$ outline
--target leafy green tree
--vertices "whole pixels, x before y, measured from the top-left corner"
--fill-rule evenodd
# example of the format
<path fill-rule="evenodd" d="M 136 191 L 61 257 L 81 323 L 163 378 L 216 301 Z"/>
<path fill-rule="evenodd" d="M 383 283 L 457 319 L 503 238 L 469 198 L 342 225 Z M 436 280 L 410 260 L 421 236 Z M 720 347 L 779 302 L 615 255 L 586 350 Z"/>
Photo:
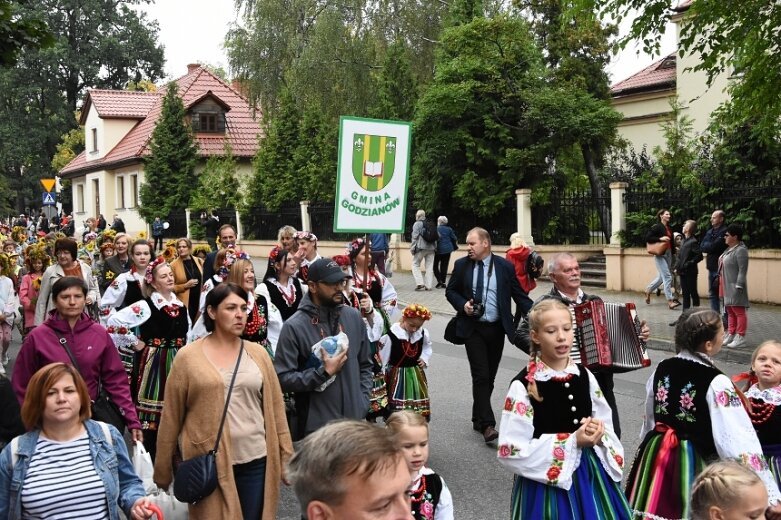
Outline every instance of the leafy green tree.
<path fill-rule="evenodd" d="M 738 123 L 749 121 L 758 126 L 764 139 L 770 139 L 778 135 L 781 116 L 781 99 L 778 95 L 778 85 L 781 80 L 781 54 L 778 50 L 778 29 L 781 25 L 781 3 L 763 0 L 694 0 L 685 15 L 687 19 L 681 25 L 678 47 L 679 55 L 695 54 L 701 57 L 699 63 L 692 70 L 705 72 L 709 85 L 720 75 L 726 73 L 732 76 L 729 91 L 731 95 L 730 112 L 732 121 Z M 610 16 L 619 22 L 628 17 L 633 17 L 629 34 L 622 41 L 623 45 L 636 40 L 642 41 L 645 52 L 658 54 L 661 35 L 670 19 L 676 14 L 669 0 L 583 0 L 585 4 L 598 6 L 606 16 Z"/>
<path fill-rule="evenodd" d="M 198 177 L 198 185 L 191 195 L 189 207 L 198 209 L 211 210 L 217 207 L 236 208 L 241 206 L 242 201 L 241 192 L 237 176 L 238 163 L 229 144 L 226 144 L 223 155 L 214 155 L 209 157 L 203 170 Z"/>
<path fill-rule="evenodd" d="M 376 106 L 372 112 L 375 117 L 383 119 L 391 119 L 409 121 L 413 118 L 415 104 L 418 98 L 417 94 L 417 84 L 412 72 L 408 52 L 403 41 L 399 40 L 393 43 L 387 50 L 381 71 L 377 76 L 378 93 Z"/>
<path fill-rule="evenodd" d="M 168 86 L 162 105 L 162 110 L 152 135 L 150 147 L 151 153 L 144 163 L 145 181 L 140 190 L 140 201 L 139 212 L 146 220 L 151 221 L 157 216 L 166 217 L 173 209 L 187 207 L 195 184 L 195 169 L 198 159 L 198 149 L 190 127 L 185 120 L 186 112 L 175 83 L 171 82 Z"/>
<path fill-rule="evenodd" d="M 312 201 L 329 202 L 334 200 L 337 168 L 338 126 L 322 116 L 321 111 L 311 108 L 305 110 L 300 121 L 298 136 L 293 154 L 293 178 L 283 180 L 293 185 L 298 184 L 299 192 L 303 199 Z"/>
<path fill-rule="evenodd" d="M 299 135 L 300 114 L 296 107 L 296 103 L 288 91 L 282 91 L 281 102 L 279 112 L 268 127 L 267 135 L 260 140 L 260 147 L 253 163 L 254 172 L 249 199 L 249 205 L 263 205 L 271 209 L 277 209 L 281 204 L 300 201 L 301 187 L 301 179 L 297 178 L 293 159 L 293 155 Z"/>
<path fill-rule="evenodd" d="M 22 2 L 6 0 L 0 0 L 0 67 L 6 67 L 15 65 L 20 51 L 24 48 L 33 49 L 50 46 L 54 40 L 53 36 L 47 27 L 43 19 L 27 14 L 20 13 Z"/>
<path fill-rule="evenodd" d="M 518 186 L 533 184 L 538 175 L 546 169 L 550 130 L 546 128 L 540 112 L 534 119 L 530 109 L 546 88 L 542 57 L 533 40 L 527 23 L 519 17 L 499 15 L 491 19 L 478 17 L 467 23 L 443 30 L 434 80 L 417 105 L 414 123 L 416 154 L 413 165 L 412 185 L 416 186 L 415 202 L 424 208 L 444 207 L 469 209 L 484 217 L 494 215 Z"/>

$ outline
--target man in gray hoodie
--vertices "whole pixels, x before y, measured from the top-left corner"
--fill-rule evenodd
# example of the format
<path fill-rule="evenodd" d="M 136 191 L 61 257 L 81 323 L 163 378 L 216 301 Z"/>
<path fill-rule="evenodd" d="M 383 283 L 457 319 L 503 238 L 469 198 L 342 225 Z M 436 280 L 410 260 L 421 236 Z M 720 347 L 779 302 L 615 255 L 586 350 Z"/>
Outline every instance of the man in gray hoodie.
<path fill-rule="evenodd" d="M 277 345 L 274 363 L 283 392 L 293 392 L 295 396 L 297 425 L 295 431 L 291 432 L 295 440 L 302 438 L 334 419 L 363 419 L 367 414 L 372 383 L 372 364 L 366 328 L 359 311 L 343 304 L 342 291 L 348 276 L 331 258 L 320 258 L 309 266 L 308 293 L 302 299 L 297 311 L 284 324 Z M 331 356 L 322 349 L 322 362 L 313 355 L 312 346 L 324 338 L 337 335 L 343 330 L 349 340 L 349 349 Z M 322 391 L 315 390 L 332 377 L 336 379 Z"/>

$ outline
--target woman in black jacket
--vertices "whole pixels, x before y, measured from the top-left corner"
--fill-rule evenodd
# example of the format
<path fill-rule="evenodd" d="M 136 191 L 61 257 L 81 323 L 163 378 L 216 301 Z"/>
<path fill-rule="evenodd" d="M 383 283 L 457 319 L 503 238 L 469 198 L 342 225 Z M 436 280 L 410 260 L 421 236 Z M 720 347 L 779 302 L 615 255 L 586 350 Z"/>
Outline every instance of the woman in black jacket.
<path fill-rule="evenodd" d="M 654 256 L 654 259 L 657 271 L 657 275 L 646 288 L 645 293 L 645 300 L 647 304 L 650 304 L 651 295 L 658 287 L 663 285 L 664 292 L 670 309 L 676 309 L 681 303 L 674 299 L 672 288 L 672 279 L 671 270 L 672 254 L 674 246 L 673 237 L 673 232 L 669 225 L 671 215 L 667 209 L 662 209 L 656 214 L 660 221 L 652 227 L 646 236 L 646 242 L 652 244 L 661 242 L 665 242 L 667 246 L 662 254 L 658 256 Z"/>
<path fill-rule="evenodd" d="M 700 303 L 700 299 L 697 290 L 698 263 L 704 259 L 700 249 L 699 244 L 695 235 L 697 226 L 695 220 L 687 220 L 684 225 L 682 230 L 684 237 L 677 255 L 677 260 L 674 271 L 680 278 L 683 300 L 683 309 L 686 310 L 692 306 L 699 307 Z"/>

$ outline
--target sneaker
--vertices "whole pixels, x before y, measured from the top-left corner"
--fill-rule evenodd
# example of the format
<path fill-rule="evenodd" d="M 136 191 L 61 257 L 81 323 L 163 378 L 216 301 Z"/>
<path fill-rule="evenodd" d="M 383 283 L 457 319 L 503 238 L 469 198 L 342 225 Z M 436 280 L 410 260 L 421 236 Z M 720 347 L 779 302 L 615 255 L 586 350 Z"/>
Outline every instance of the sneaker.
<path fill-rule="evenodd" d="M 735 335 L 727 333 L 724 337 L 723 340 L 722 346 L 725 347 L 729 346 L 730 343 L 735 339 Z"/>
<path fill-rule="evenodd" d="M 738 334 L 736 334 L 734 338 L 730 344 L 727 346 L 730 348 L 740 348 L 746 346 L 746 342 L 745 337 Z"/>

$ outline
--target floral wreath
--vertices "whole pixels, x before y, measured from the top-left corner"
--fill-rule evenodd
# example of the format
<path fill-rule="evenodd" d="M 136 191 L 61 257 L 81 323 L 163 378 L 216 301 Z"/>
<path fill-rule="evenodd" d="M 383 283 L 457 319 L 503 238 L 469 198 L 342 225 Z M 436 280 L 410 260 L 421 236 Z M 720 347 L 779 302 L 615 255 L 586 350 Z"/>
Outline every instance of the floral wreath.
<path fill-rule="evenodd" d="M 146 270 L 144 279 L 147 285 L 151 285 L 153 281 L 153 274 L 155 269 L 160 265 L 166 263 L 166 259 L 159 255 L 157 258 L 148 264 Z"/>
<path fill-rule="evenodd" d="M 352 265 L 351 264 L 351 260 L 349 256 L 347 255 L 334 255 L 332 258 L 333 261 L 337 263 L 340 267 L 344 267 Z"/>
<path fill-rule="evenodd" d="M 269 254 L 269 260 L 272 264 L 277 262 L 277 259 L 282 251 L 281 247 L 277 245 L 273 248 L 272 249 Z"/>
<path fill-rule="evenodd" d="M 212 252 L 210 246 L 202 244 L 199 244 L 194 246 L 191 253 L 194 256 L 200 253 L 203 253 L 207 255 Z"/>
<path fill-rule="evenodd" d="M 13 261 L 11 260 L 11 256 L 5 253 L 0 253 L 0 275 L 7 276 L 13 274 Z"/>
<path fill-rule="evenodd" d="M 238 260 L 250 260 L 250 256 L 245 252 L 235 248 L 229 248 L 226 253 L 225 258 L 222 266 L 218 270 L 218 275 L 225 279 L 228 275 L 230 269 L 234 263 Z"/>
<path fill-rule="evenodd" d="M 356 238 L 346 246 L 347 251 L 351 259 L 353 259 L 361 253 L 359 252 L 365 248 L 365 242 L 363 238 Z"/>
<path fill-rule="evenodd" d="M 294 233 L 293 238 L 297 240 L 306 240 L 312 242 L 317 242 L 318 240 L 317 236 L 313 233 L 308 231 L 298 231 Z"/>
<path fill-rule="evenodd" d="M 51 262 L 51 258 L 46 251 L 45 244 L 39 242 L 35 244 L 28 246 L 24 251 L 24 255 L 30 262 L 30 263 L 34 260 L 39 260 L 43 263 L 44 269 L 49 266 Z"/>
<path fill-rule="evenodd" d="M 432 317 L 431 312 L 424 306 L 420 304 L 409 304 L 404 310 L 402 314 L 404 318 L 419 318 L 425 321 L 429 321 Z"/>

